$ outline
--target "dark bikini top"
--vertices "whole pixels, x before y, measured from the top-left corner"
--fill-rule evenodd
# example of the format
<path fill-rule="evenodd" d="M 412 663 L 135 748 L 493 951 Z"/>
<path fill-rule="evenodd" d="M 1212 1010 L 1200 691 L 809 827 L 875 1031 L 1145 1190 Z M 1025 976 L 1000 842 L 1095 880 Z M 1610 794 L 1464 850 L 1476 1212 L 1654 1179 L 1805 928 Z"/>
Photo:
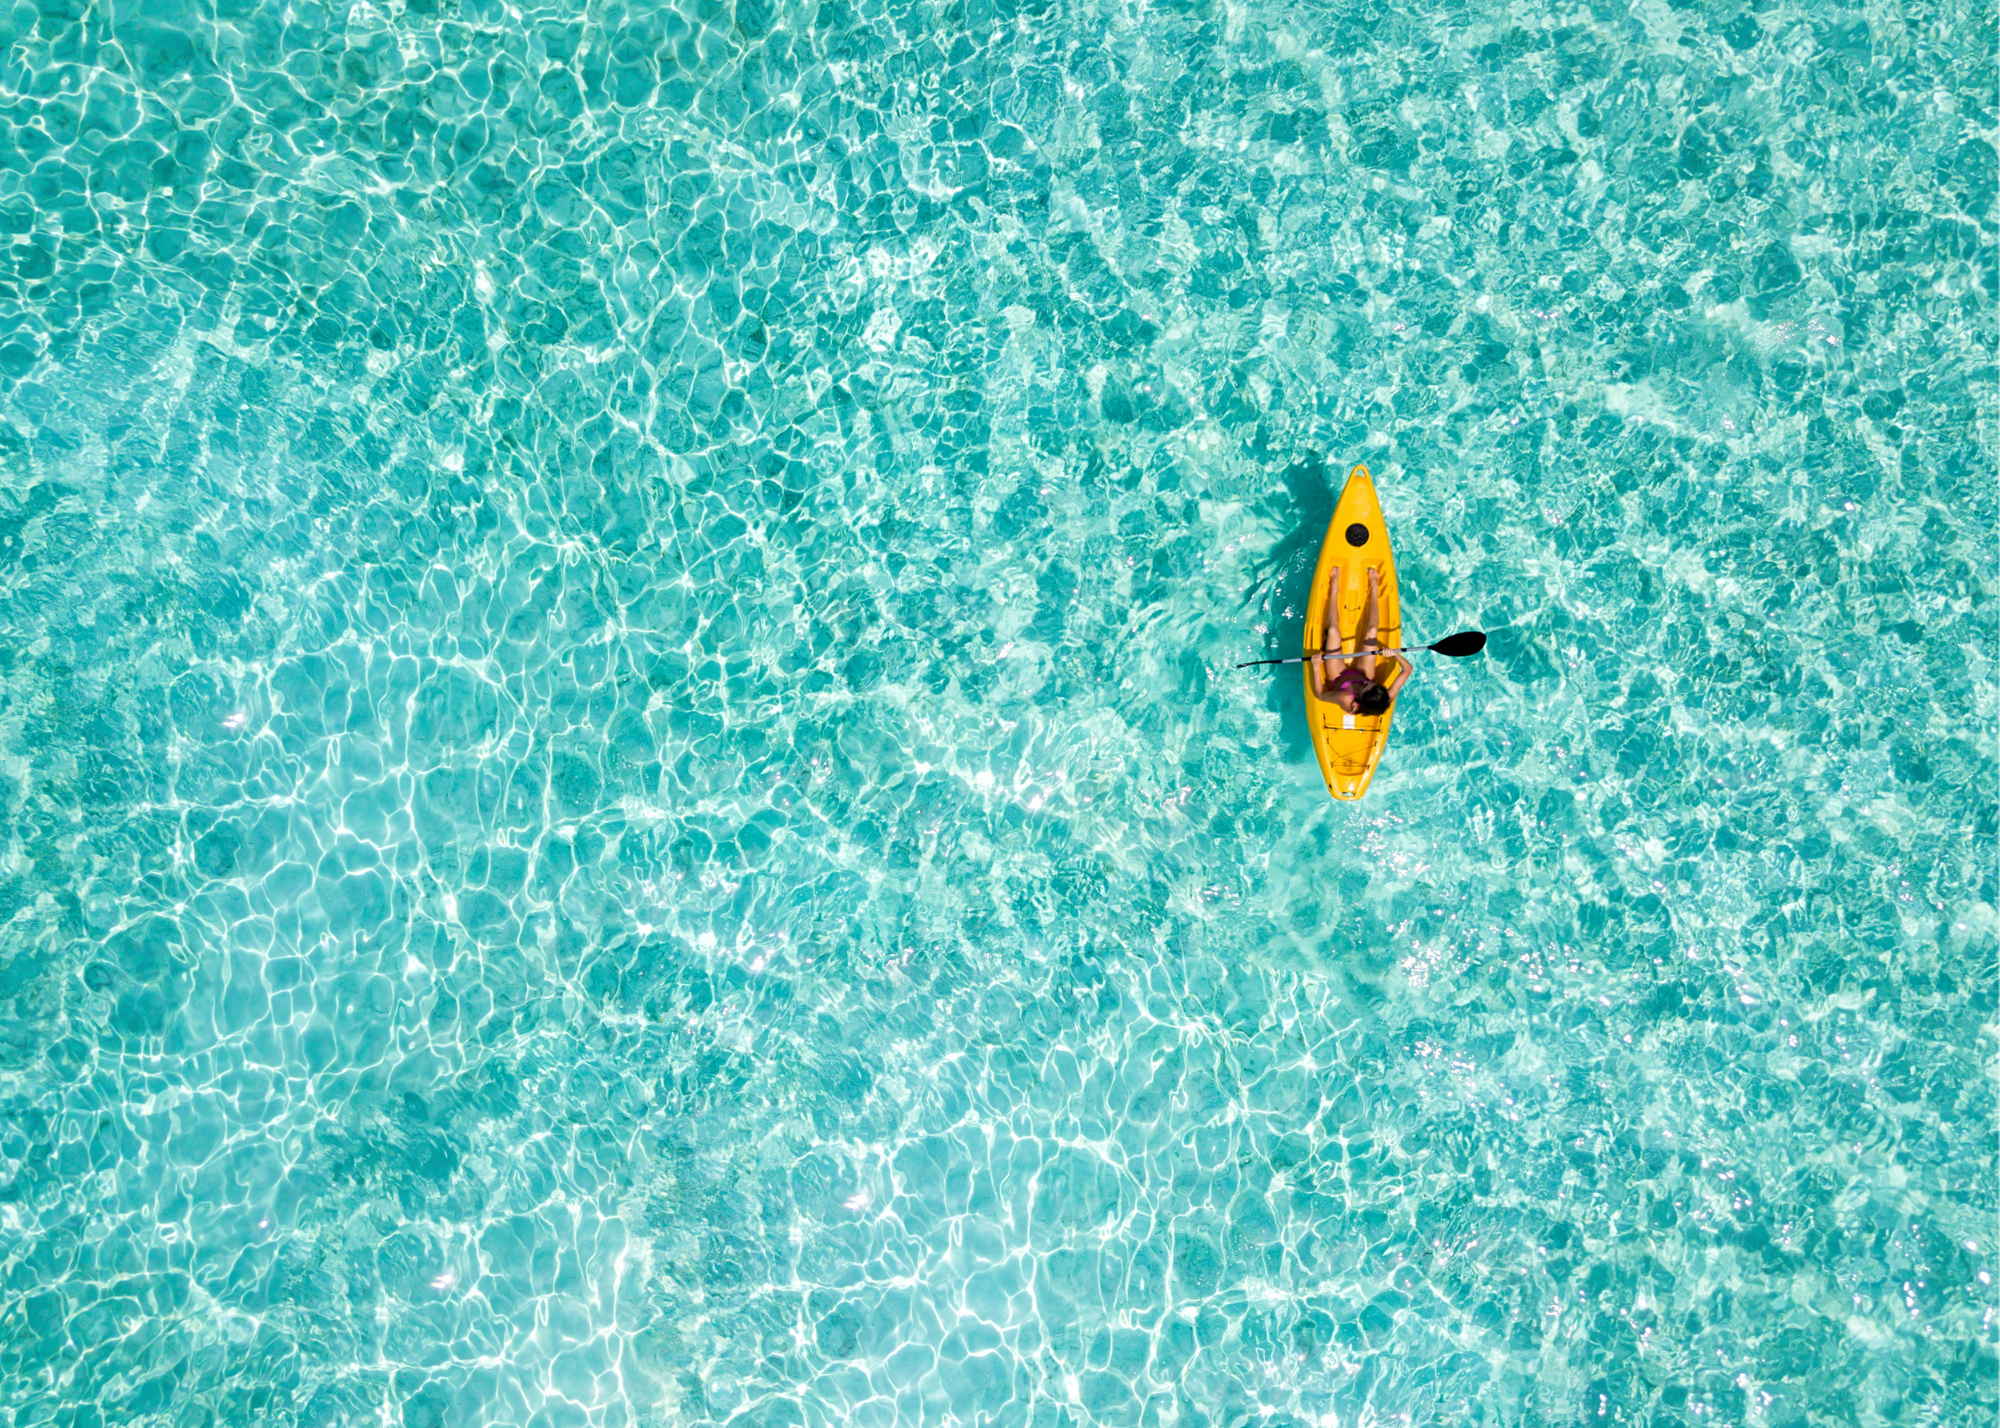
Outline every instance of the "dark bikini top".
<path fill-rule="evenodd" d="M 1344 693 L 1354 695 L 1374 681 L 1356 665 L 1348 665 L 1328 684 L 1327 692 L 1329 699 Z"/>

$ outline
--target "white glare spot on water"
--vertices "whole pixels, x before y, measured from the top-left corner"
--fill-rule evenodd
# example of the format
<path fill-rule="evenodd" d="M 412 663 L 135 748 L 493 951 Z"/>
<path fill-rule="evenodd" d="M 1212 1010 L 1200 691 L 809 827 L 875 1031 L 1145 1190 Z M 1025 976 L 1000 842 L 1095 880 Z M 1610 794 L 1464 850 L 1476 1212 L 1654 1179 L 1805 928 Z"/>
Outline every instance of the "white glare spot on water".
<path fill-rule="evenodd" d="M 222 720 L 223 727 L 232 731 L 237 731 L 244 727 L 249 719 L 247 713 L 237 710 Z"/>
<path fill-rule="evenodd" d="M 866 1209 L 871 1201 L 870 1193 L 866 1190 L 861 1190 L 853 1194 L 844 1202 L 844 1206 L 848 1211 L 857 1213 Z"/>

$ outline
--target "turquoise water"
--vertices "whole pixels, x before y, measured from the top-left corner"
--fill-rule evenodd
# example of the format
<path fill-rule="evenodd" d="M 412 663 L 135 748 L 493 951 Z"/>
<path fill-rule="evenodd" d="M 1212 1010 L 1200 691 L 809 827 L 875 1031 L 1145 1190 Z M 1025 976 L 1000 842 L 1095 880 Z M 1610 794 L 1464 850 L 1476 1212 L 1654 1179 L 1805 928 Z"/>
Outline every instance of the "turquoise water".
<path fill-rule="evenodd" d="M 0 12 L 0 811 L 0 1425 L 1559 1425 L 1968 1425 L 1993 1421 L 1996 1394 L 1995 80 L 1990 9 L 1973 5 L 882 5 L 634 7 L 41 0 Z M 1382 485 L 1412 638 L 1489 630 L 1483 658 L 1422 665 L 1369 798 L 1331 804 L 1305 746 L 1298 672 L 1230 668 L 1297 650 L 1304 587 L 1339 481 L 1362 460 Z"/>

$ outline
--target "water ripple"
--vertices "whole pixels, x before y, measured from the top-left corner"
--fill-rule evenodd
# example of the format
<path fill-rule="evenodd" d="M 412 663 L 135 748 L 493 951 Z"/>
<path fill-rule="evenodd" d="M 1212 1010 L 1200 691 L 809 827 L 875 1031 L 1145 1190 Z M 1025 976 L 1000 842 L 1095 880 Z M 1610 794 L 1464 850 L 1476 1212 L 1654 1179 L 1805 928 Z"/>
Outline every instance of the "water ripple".
<path fill-rule="evenodd" d="M 505 7 L 490 3 L 66 6 L 0 14 L 0 813 L 0 1418 L 9 1424 L 1444 1424 L 1970 1423 L 1994 1414 L 1992 1085 L 1981 1039 L 1996 1007 L 1993 612 L 1995 195 L 1991 55 L 1962 43 L 1974 12 L 1639 6 L 1629 12 L 886 4 Z M 1229 666 L 1295 650 L 1313 555 L 1348 462 L 1381 481 L 1414 634 L 1489 629 L 1483 661 L 1426 664 L 1366 803 L 1329 805 L 1310 759 L 1297 680 Z"/>

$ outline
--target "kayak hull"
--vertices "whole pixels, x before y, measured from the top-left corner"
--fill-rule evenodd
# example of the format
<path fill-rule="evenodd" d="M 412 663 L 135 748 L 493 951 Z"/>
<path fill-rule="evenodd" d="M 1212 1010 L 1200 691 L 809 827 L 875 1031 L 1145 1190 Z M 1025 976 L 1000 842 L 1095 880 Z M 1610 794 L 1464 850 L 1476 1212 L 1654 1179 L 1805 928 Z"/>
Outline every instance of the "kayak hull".
<path fill-rule="evenodd" d="M 1352 651 L 1368 594 L 1368 570 L 1381 570 L 1379 641 L 1385 648 L 1402 644 L 1394 556 L 1375 486 L 1366 467 L 1358 464 L 1351 472 L 1327 529 L 1313 578 L 1303 638 L 1303 652 L 1308 656 L 1320 652 L 1330 619 L 1338 633 L 1337 648 Z M 1312 665 L 1304 666 L 1306 699 L 1312 744 L 1329 794 L 1338 801 L 1356 801 L 1368 790 L 1387 740 L 1395 709 L 1375 717 L 1352 714 L 1314 695 Z"/>

